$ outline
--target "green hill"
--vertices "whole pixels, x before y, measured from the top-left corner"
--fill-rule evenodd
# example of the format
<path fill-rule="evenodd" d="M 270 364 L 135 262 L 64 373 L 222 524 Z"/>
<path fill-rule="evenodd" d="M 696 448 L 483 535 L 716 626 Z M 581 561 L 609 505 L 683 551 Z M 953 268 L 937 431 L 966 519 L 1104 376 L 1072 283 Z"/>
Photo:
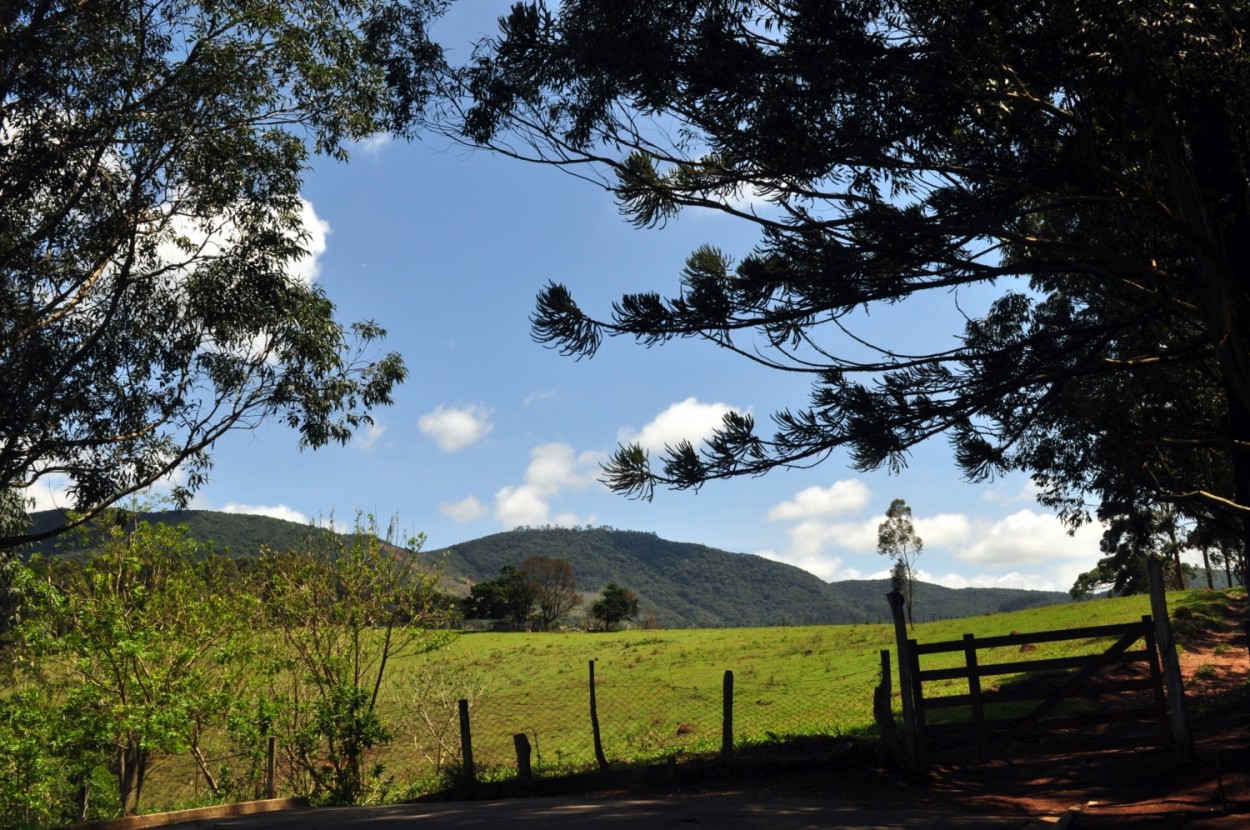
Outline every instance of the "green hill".
<path fill-rule="evenodd" d="M 605 529 L 578 530 L 551 528 L 517 530 L 484 537 L 431 553 L 434 557 L 444 556 L 448 573 L 462 574 L 476 581 L 494 577 L 505 564 L 519 564 L 532 555 L 545 555 L 570 561 L 582 591 L 595 594 L 610 581 L 624 585 L 637 592 L 642 609 L 653 609 L 664 627 L 706 627 L 827 624 L 863 620 L 863 615 L 847 605 L 827 583 L 798 568 L 747 554 L 733 554 L 696 544 L 672 542 L 650 533 Z"/>
<path fill-rule="evenodd" d="M 330 532 L 306 525 L 259 515 L 189 510 L 137 514 L 141 520 L 170 524 L 186 524 L 190 536 L 202 543 L 211 545 L 216 552 L 234 556 L 246 557 L 256 555 L 263 544 L 277 550 L 295 547 L 311 533 Z M 75 533 L 71 533 L 46 540 L 33 546 L 28 552 L 38 552 L 45 555 L 58 554 L 72 554 L 78 551 Z M 63 523 L 63 511 L 43 511 L 32 514 L 32 531 L 38 532 Z"/>
<path fill-rule="evenodd" d="M 466 594 L 470 584 L 496 577 L 504 565 L 520 565 L 528 556 L 541 555 L 567 560 L 573 567 L 581 591 L 590 599 L 611 581 L 629 587 L 638 594 L 643 611 L 653 611 L 661 626 L 706 628 L 875 622 L 887 620 L 889 580 L 862 580 L 828 583 L 801 569 L 751 554 L 731 553 L 697 544 L 668 541 L 650 533 L 602 528 L 538 528 L 497 533 L 424 554 L 445 571 L 444 585 L 453 593 Z M 143 515 L 147 520 L 188 525 L 190 535 L 221 553 L 242 557 L 255 555 L 263 544 L 278 550 L 295 547 L 310 533 L 330 532 L 264 516 L 204 511 L 177 511 Z M 920 582 L 916 590 L 917 621 L 965 617 L 1068 602 L 1067 593 L 985 588 L 952 589 Z M 37 551 L 73 555 L 73 536 L 42 543 Z M 34 515 L 36 529 L 56 520 L 52 513 Z"/>

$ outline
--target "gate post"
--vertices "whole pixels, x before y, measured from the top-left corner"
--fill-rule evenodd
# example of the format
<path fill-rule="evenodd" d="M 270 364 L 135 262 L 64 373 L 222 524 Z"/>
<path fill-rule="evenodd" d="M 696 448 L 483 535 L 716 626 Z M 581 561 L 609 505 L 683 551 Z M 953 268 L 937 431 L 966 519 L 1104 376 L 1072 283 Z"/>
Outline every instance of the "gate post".
<path fill-rule="evenodd" d="M 920 702 L 915 700 L 912 675 L 912 656 L 910 652 L 903 610 L 904 602 L 902 595 L 896 591 L 891 591 L 887 596 L 892 614 L 896 639 L 896 652 L 898 656 L 900 693 L 902 706 L 904 749 L 906 767 L 918 771 L 920 764 L 915 707 Z"/>
<path fill-rule="evenodd" d="M 1189 731 L 1182 678 L 1179 662 L 1171 629 L 1165 595 L 1161 561 L 1150 558 L 1148 565 L 1151 607 L 1155 630 L 1155 637 L 1162 660 L 1175 752 L 1179 761 L 1186 763 L 1192 760 L 1193 754 L 1192 738 Z"/>
<path fill-rule="evenodd" d="M 969 633 L 963 636 L 965 661 L 968 672 L 968 684 L 977 749 L 977 763 L 985 763 L 988 759 L 985 716 L 983 703 L 977 652 L 974 635 Z"/>

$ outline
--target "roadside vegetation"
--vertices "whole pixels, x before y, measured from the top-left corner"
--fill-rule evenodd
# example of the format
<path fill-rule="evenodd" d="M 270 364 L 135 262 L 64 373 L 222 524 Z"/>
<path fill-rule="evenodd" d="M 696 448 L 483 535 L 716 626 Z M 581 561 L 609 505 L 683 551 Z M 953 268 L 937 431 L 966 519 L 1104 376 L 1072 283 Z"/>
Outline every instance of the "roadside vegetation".
<path fill-rule="evenodd" d="M 420 538 L 396 547 L 396 529 L 359 516 L 353 535 L 310 534 L 302 545 L 240 561 L 205 554 L 182 528 L 149 524 L 119 510 L 88 528 L 90 554 L 83 559 L 36 559 L 8 570 L 4 685 L 0 709 L 0 823 L 16 827 L 38 827 L 126 815 L 190 800 L 235 801 L 262 796 L 268 736 L 281 735 L 285 788 L 320 802 L 351 803 L 386 797 L 384 771 L 370 759 L 371 751 L 393 737 L 381 704 L 386 677 L 396 662 L 447 643 L 449 608 L 436 589 L 437 574 L 415 564 Z"/>
<path fill-rule="evenodd" d="M 310 534 L 304 544 L 246 561 L 207 555 L 179 529 L 133 521 L 121 513 L 93 532 L 92 554 L 81 560 L 38 559 L 10 570 L 6 671 L 0 707 L 0 825 L 33 827 L 261 797 L 268 739 L 277 737 L 278 794 L 306 796 L 319 803 L 370 803 L 407 798 L 449 787 L 461 772 L 458 700 L 469 701 L 478 774 L 491 779 L 515 774 L 514 735 L 525 733 L 535 751 L 535 774 L 550 775 L 589 769 L 596 765 L 587 706 L 590 661 L 594 661 L 598 712 L 607 761 L 616 765 L 696 757 L 719 749 L 725 671 L 733 672 L 736 745 L 776 744 L 802 736 L 872 736 L 872 690 L 879 680 L 881 650 L 895 648 L 889 625 L 452 634 L 457 603 L 438 592 L 438 574 L 418 565 L 419 538 L 399 546 L 384 543 L 397 533 L 364 516 L 353 535 Z M 1133 621 L 1149 611 L 1147 599 L 1137 595 L 916 625 L 911 636 L 928 641 Z M 1195 591 L 1171 594 L 1180 642 L 1202 643 L 1229 613 L 1230 592 Z M 1039 645 L 1037 657 L 1061 655 L 1082 645 Z"/>

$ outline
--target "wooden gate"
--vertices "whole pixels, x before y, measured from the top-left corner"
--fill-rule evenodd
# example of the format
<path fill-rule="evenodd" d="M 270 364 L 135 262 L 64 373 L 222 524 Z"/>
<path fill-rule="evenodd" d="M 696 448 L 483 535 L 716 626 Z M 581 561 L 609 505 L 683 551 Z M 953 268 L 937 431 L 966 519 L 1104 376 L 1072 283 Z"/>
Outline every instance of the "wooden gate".
<path fill-rule="evenodd" d="M 1163 568 L 1159 561 L 1150 560 L 1150 606 L 1154 614 L 1126 624 L 989 637 L 965 634 L 963 640 L 919 643 L 906 637 L 902 595 L 892 590 L 888 596 L 899 653 L 899 683 L 903 705 L 903 746 L 907 765 L 922 769 L 928 766 L 934 739 L 949 730 L 970 732 L 977 759 L 987 761 L 1027 735 L 1068 729 L 1080 737 L 1081 749 L 1170 744 L 1181 764 L 1193 760 L 1193 748 L 1185 706 L 1185 693 L 1164 594 Z M 1098 639 L 1085 654 L 998 662 L 981 660 L 980 651 L 1013 647 L 1019 651 L 1033 651 L 1038 643 Z M 893 717 L 890 710 L 889 652 L 882 651 L 883 669 L 874 708 L 882 725 L 887 750 L 894 754 Z M 1143 735 L 1096 735 L 1099 726 L 1144 720 L 1154 727 Z M 920 666 L 921 656 L 963 654 L 963 665 Z M 924 684 L 967 687 L 956 694 L 940 694 Z M 1002 683 L 982 680 L 1010 675 Z M 949 716 L 963 708 L 966 717 Z"/>
<path fill-rule="evenodd" d="M 1096 736 L 1112 746 L 1167 746 L 1173 738 L 1153 619 L 1147 615 L 1139 622 L 1056 631 L 977 638 L 967 633 L 962 640 L 922 644 L 909 639 L 907 653 L 914 711 L 914 753 L 919 766 L 926 766 L 933 741 L 951 734 L 970 734 L 977 760 L 988 761 L 1026 734 L 1067 729 L 1081 730 L 1083 748 L 1094 745 L 1096 726 L 1140 720 L 1154 724 L 1146 735 Z M 986 662 L 978 652 L 1006 647 L 1027 651 L 1037 644 L 1079 640 L 1102 640 L 1115 638 L 1109 647 L 1099 646 L 1096 652 L 1075 656 Z M 924 657 L 962 652 L 962 665 L 925 669 L 921 664 Z M 967 691 L 955 694 L 935 694 L 935 684 L 951 685 L 951 681 L 966 681 Z M 1008 675 L 1022 675 L 998 686 L 984 679 Z M 964 719 L 948 717 L 962 709 L 971 716 Z M 1115 676 L 1109 676 L 1115 667 L 1125 667 Z"/>

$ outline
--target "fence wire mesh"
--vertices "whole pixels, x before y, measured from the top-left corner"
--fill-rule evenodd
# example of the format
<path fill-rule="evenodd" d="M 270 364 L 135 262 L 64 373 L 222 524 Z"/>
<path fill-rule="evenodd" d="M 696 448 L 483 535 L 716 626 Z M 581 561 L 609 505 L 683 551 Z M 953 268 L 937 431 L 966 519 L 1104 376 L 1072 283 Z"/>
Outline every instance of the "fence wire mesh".
<path fill-rule="evenodd" d="M 567 682 L 539 687 L 501 688 L 417 673 L 399 676 L 401 693 L 390 699 L 383 715 L 392 730 L 391 739 L 365 753 L 372 787 L 367 800 L 414 796 L 446 785 L 458 775 L 463 761 L 457 695 L 468 693 L 472 750 L 478 779 L 496 780 L 517 775 L 516 735 L 524 733 L 531 749 L 531 770 L 536 777 L 597 768 L 591 716 L 588 672 L 569 672 Z M 642 682 L 621 672 L 601 671 L 596 675 L 595 700 L 602 748 L 607 762 L 622 765 L 720 753 L 724 722 L 724 674 L 712 671 L 699 683 Z M 823 673 L 802 679 L 735 677 L 732 700 L 733 744 L 737 748 L 809 736 L 842 734 L 871 725 L 873 689 L 880 675 L 873 669 L 852 673 Z M 150 804 L 194 804 L 264 797 L 266 750 L 263 740 L 250 748 L 230 744 L 225 733 L 205 736 L 203 765 L 184 754 L 163 756 L 149 770 Z M 278 796 L 306 795 L 313 791 L 310 768 L 296 756 L 295 738 L 279 729 L 276 738 L 274 781 Z"/>
<path fill-rule="evenodd" d="M 610 763 L 652 760 L 674 755 L 710 753 L 721 750 L 724 719 L 724 676 L 710 676 L 707 683 L 696 686 L 630 682 L 599 674 L 595 686 L 596 710 L 604 756 Z M 471 707 L 472 750 L 476 767 L 485 770 L 516 769 L 515 734 L 524 733 L 529 741 L 535 775 L 596 765 L 588 681 L 578 684 L 515 693 L 504 691 L 483 694 Z M 834 735 L 872 723 L 872 690 L 879 677 L 875 669 L 841 677 L 836 684 L 825 678 L 796 682 L 734 682 L 732 701 L 733 745 L 737 746 L 810 735 Z"/>

